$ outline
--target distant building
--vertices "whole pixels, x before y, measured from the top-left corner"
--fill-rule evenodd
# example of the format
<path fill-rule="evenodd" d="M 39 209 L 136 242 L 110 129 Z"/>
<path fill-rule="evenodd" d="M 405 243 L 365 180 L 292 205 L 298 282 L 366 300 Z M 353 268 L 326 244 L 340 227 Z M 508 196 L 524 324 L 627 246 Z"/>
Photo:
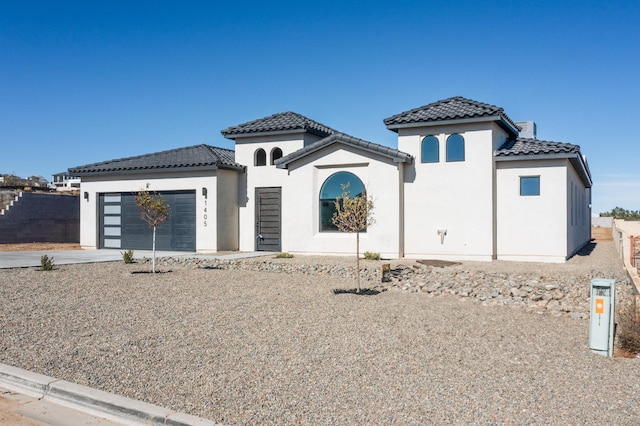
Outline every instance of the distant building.
<path fill-rule="evenodd" d="M 81 179 L 78 177 L 72 176 L 67 172 L 62 172 L 53 175 L 53 181 L 52 183 L 55 187 L 57 191 L 79 191 Z"/>
<path fill-rule="evenodd" d="M 23 187 L 30 186 L 30 183 L 29 179 L 24 179 L 12 174 L 4 174 L 0 176 L 0 185 L 4 187 L 9 187 L 13 188 L 18 187 Z"/>

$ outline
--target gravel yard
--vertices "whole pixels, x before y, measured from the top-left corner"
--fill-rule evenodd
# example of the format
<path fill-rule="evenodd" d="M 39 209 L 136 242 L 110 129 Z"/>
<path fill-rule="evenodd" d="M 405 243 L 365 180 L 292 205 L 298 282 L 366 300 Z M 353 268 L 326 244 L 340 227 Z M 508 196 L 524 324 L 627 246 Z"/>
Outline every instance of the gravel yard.
<path fill-rule="evenodd" d="M 449 423 L 510 424 L 638 424 L 640 420 L 640 359 L 604 358 L 588 351 L 588 320 L 533 313 L 516 306 L 485 305 L 468 297 L 390 290 L 374 296 L 334 295 L 331 289 L 354 287 L 353 280 L 318 275 L 211 269 L 161 261 L 162 274 L 132 273 L 151 269 L 147 263 L 128 265 L 122 262 L 63 266 L 49 272 L 27 269 L 0 270 L 0 362 L 167 407 L 227 424 L 418 424 Z M 515 271 L 528 280 L 532 275 L 561 274 L 575 281 L 602 274 L 623 278 L 612 243 L 599 243 L 589 256 L 576 256 L 565 265 L 466 262 L 456 268 L 511 273 Z M 291 262 L 347 263 L 351 260 L 295 257 Z"/>

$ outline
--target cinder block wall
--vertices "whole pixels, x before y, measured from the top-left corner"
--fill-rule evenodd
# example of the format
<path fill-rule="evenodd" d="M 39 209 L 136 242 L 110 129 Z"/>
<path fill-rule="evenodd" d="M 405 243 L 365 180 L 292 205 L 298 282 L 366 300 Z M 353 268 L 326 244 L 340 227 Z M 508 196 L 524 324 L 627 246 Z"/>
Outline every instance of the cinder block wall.
<path fill-rule="evenodd" d="M 80 234 L 80 195 L 64 195 L 24 192 L 14 204 L 0 216 L 0 243 L 8 244 L 15 243 L 47 242 L 66 243 L 78 243 Z"/>

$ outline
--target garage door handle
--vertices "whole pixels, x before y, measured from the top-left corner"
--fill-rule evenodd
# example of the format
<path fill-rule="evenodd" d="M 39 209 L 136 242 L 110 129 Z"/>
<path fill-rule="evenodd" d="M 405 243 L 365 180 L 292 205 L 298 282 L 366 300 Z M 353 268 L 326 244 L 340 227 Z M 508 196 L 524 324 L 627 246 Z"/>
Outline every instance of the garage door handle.
<path fill-rule="evenodd" d="M 260 240 L 263 240 L 264 238 L 262 234 L 259 234 L 256 238 Z"/>

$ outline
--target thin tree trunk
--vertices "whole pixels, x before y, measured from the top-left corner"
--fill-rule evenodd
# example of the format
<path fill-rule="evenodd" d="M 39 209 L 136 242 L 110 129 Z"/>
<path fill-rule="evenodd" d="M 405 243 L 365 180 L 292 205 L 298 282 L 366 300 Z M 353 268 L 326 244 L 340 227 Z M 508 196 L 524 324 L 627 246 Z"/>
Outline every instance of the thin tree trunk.
<path fill-rule="evenodd" d="M 152 252 L 152 272 L 155 273 L 156 273 L 155 265 L 156 257 L 155 253 L 156 245 L 156 226 L 154 226 L 153 229 L 153 233 Z"/>
<path fill-rule="evenodd" d="M 356 254 L 357 274 L 357 292 L 359 293 L 361 292 L 360 281 L 360 272 L 359 251 L 359 232 L 356 232 L 356 242 L 357 240 L 356 249 Z"/>

